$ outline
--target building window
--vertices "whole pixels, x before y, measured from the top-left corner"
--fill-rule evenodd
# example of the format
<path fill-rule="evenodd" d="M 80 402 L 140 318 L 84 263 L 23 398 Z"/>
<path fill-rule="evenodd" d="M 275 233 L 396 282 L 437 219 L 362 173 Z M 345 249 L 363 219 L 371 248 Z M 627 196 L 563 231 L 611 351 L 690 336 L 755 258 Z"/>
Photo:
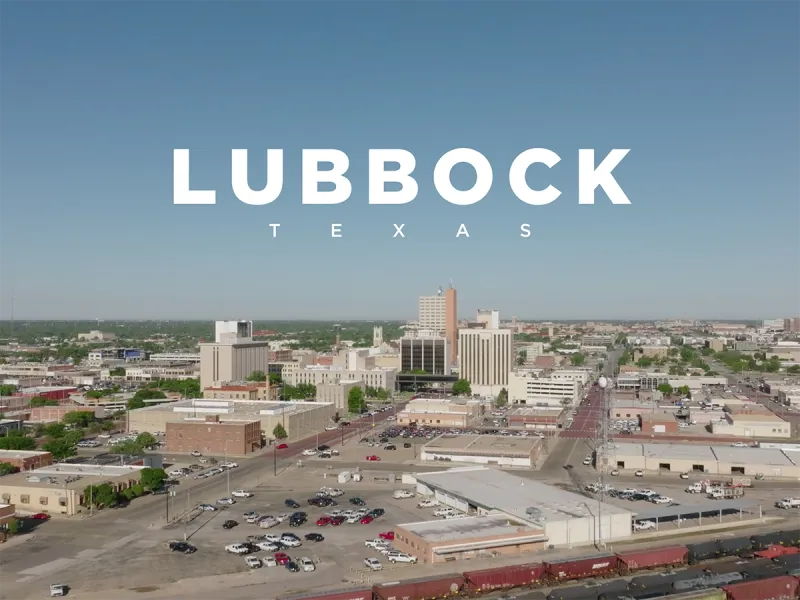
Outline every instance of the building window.
<path fill-rule="evenodd" d="M 40 505 L 45 506 L 48 504 L 48 498 L 46 497 L 40 497 L 39 500 Z"/>
<path fill-rule="evenodd" d="M 63 507 L 66 507 L 68 503 L 67 500 L 68 499 L 64 497 L 60 497 L 62 498 L 59 498 L 59 505 Z"/>
<path fill-rule="evenodd" d="M 2 499 L 4 503 L 10 503 L 11 497 L 11 495 L 7 493 L 3 493 L 2 495 Z"/>
<path fill-rule="evenodd" d="M 29 495 L 21 495 L 20 498 L 20 503 L 24 504 L 28 504 L 30 503 L 30 499 Z"/>

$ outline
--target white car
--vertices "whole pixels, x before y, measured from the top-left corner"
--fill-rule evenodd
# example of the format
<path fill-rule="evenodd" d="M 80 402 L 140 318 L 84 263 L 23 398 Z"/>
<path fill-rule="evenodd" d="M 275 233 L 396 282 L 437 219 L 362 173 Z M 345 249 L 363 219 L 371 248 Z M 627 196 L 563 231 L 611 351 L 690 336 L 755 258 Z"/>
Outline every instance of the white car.
<path fill-rule="evenodd" d="M 656 492 L 652 490 L 648 489 L 643 489 L 638 492 L 638 493 L 649 497 L 657 496 L 661 495 Z"/>
<path fill-rule="evenodd" d="M 364 518 L 360 515 L 356 514 L 347 518 L 346 521 L 349 524 L 354 524 L 359 523 L 362 518 Z"/>
<path fill-rule="evenodd" d="M 592 464 L 592 459 L 587 457 L 583 459 L 582 464 L 588 466 Z"/>
<path fill-rule="evenodd" d="M 261 518 L 258 522 L 259 527 L 264 528 L 271 528 L 277 526 L 279 523 L 279 521 L 273 517 L 269 516 Z"/>
<path fill-rule="evenodd" d="M 280 539 L 280 543 L 288 547 L 298 547 L 302 545 L 302 543 L 298 540 L 293 538 L 289 538 L 283 537 Z"/>
<path fill-rule="evenodd" d="M 171 477 L 180 477 L 185 475 L 185 473 L 183 469 L 174 469 L 170 471 L 169 470 L 168 475 Z"/>
<path fill-rule="evenodd" d="M 324 487 L 319 491 L 326 493 L 330 497 L 339 497 L 345 494 L 343 490 L 336 488 L 332 488 Z"/>
<path fill-rule="evenodd" d="M 301 557 L 297 562 L 303 571 L 307 572 L 311 572 L 315 570 L 315 566 L 313 562 L 310 558 L 306 557 Z"/>
<path fill-rule="evenodd" d="M 217 506 L 218 505 L 232 505 L 236 503 L 236 501 L 232 498 L 221 498 L 216 501 Z"/>
<path fill-rule="evenodd" d="M 376 550 L 381 554 L 385 556 L 397 552 L 392 545 L 388 544 L 386 545 L 377 547 Z"/>
<path fill-rule="evenodd" d="M 613 469 L 610 473 L 611 476 L 618 476 L 620 473 L 618 469 Z"/>
<path fill-rule="evenodd" d="M 382 565 L 377 559 L 373 558 L 365 558 L 364 563 L 367 567 L 373 571 L 378 571 L 382 570 Z"/>
<path fill-rule="evenodd" d="M 307 449 L 302 451 L 302 455 L 305 456 L 316 456 L 318 452 L 314 449 Z"/>
<path fill-rule="evenodd" d="M 268 556 L 261 559 L 264 566 L 267 567 L 276 567 L 278 564 L 276 560 L 273 556 Z"/>
<path fill-rule="evenodd" d="M 655 504 L 668 504 L 674 501 L 673 500 L 673 499 L 669 497 L 663 496 L 655 496 L 650 498 L 650 502 L 654 503 Z"/>
<path fill-rule="evenodd" d="M 644 477 L 644 472 L 641 470 L 636 470 L 634 474 L 637 477 Z"/>
<path fill-rule="evenodd" d="M 732 444 L 732 447 L 747 447 L 747 444 L 746 444 L 742 442 L 737 442 Z"/>
<path fill-rule="evenodd" d="M 453 508 L 449 507 L 445 507 L 435 510 L 433 513 L 434 516 L 440 516 L 442 517 L 451 514 L 455 514 L 456 512 Z"/>
<path fill-rule="evenodd" d="M 231 544 L 226 546 L 225 547 L 225 551 L 233 554 L 244 555 L 249 553 L 249 550 L 247 546 L 240 544 Z"/>
<path fill-rule="evenodd" d="M 267 541 L 263 541 L 261 542 L 257 542 L 256 545 L 260 550 L 268 552 L 275 552 L 279 550 L 279 546 L 274 543 Z"/>
<path fill-rule="evenodd" d="M 331 426 L 324 427 L 326 431 L 333 431 L 338 429 L 339 428 L 335 425 L 331 425 Z"/>
<path fill-rule="evenodd" d="M 396 490 L 393 494 L 393 498 L 398 499 L 402 499 L 411 498 L 415 497 L 413 493 L 407 490 Z"/>
<path fill-rule="evenodd" d="M 627 494 L 637 494 L 638 492 L 638 490 L 634 488 L 627 488 L 621 491 L 623 492 L 620 493 Z"/>
<path fill-rule="evenodd" d="M 261 568 L 262 566 L 262 562 L 260 558 L 253 556 L 248 556 L 244 559 L 246 564 L 250 569 Z"/>
<path fill-rule="evenodd" d="M 689 475 L 687 472 L 683 472 L 679 475 L 681 479 L 689 479 Z"/>
<path fill-rule="evenodd" d="M 640 531 L 652 529 L 656 528 L 656 523 L 653 521 L 642 521 L 640 522 L 636 522 L 633 527 L 635 531 Z"/>
<path fill-rule="evenodd" d="M 396 562 L 405 563 L 416 564 L 418 559 L 414 556 L 404 553 L 396 552 L 398 553 L 392 553 L 387 555 L 387 559 L 391 563 L 398 563 Z"/>
<path fill-rule="evenodd" d="M 258 523 L 261 519 L 262 518 L 260 515 L 256 514 L 253 514 L 246 516 L 245 519 L 248 524 L 254 524 Z"/>
<path fill-rule="evenodd" d="M 282 542 L 281 541 L 281 535 L 273 534 L 265 534 L 264 536 L 263 534 L 263 539 L 269 542 L 276 543 Z"/>
<path fill-rule="evenodd" d="M 280 523 L 282 523 L 291 517 L 291 514 L 287 513 L 282 513 L 278 515 L 274 518 Z"/>
<path fill-rule="evenodd" d="M 213 512 L 218 510 L 215 506 L 207 504 L 201 504 L 197 506 L 200 510 L 205 511 Z"/>
<path fill-rule="evenodd" d="M 253 497 L 254 494 L 246 490 L 240 489 L 239 489 L 232 492 L 231 495 L 236 498 L 248 498 Z"/>
<path fill-rule="evenodd" d="M 417 508 L 428 508 L 438 506 L 438 501 L 434 499 L 424 499 L 417 504 Z"/>
<path fill-rule="evenodd" d="M 201 457 L 202 455 L 203 454 L 195 450 L 190 453 L 191 456 L 196 457 Z"/>
<path fill-rule="evenodd" d="M 224 462 L 219 464 L 219 467 L 225 469 L 233 469 L 238 467 L 238 463 L 232 462 Z"/>

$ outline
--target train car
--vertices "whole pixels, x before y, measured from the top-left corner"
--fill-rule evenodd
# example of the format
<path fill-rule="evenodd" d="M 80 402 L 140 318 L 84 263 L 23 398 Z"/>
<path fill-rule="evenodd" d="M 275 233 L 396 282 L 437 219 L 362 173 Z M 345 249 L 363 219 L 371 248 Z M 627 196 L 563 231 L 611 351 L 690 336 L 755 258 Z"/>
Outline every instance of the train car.
<path fill-rule="evenodd" d="M 743 575 L 738 572 L 730 572 L 726 573 L 703 574 L 702 576 L 677 581 L 673 583 L 673 589 L 678 592 L 719 587 L 739 582 L 744 579 Z"/>
<path fill-rule="evenodd" d="M 553 589 L 546 598 L 546 600 L 597 600 L 597 594 L 595 589 L 588 586 L 577 585 L 579 586 L 567 586 Z"/>
<path fill-rule="evenodd" d="M 681 578 L 679 573 L 660 573 L 656 574 L 638 576 L 631 579 L 629 583 L 629 589 L 634 590 L 642 590 L 667 588 L 672 589 L 671 584 Z"/>
<path fill-rule="evenodd" d="M 727 595 L 727 600 L 796 600 L 799 596 L 800 580 L 794 577 L 786 576 L 756 581 L 739 583 L 723 586 L 722 589 Z"/>
<path fill-rule="evenodd" d="M 424 578 L 413 579 L 384 584 L 379 584 L 374 587 L 375 597 L 379 600 L 439 600 L 459 595 L 465 586 L 465 579 L 463 574 L 449 574 Z"/>
<path fill-rule="evenodd" d="M 285 596 L 278 599 L 280 600 L 373 600 L 373 587 L 359 587 L 354 588 L 335 590 L 312 595 L 301 595 Z"/>
<path fill-rule="evenodd" d="M 717 556 L 722 557 L 752 555 L 753 551 L 752 542 L 750 537 L 739 537 L 735 538 L 723 539 L 717 540 L 718 548 Z"/>
<path fill-rule="evenodd" d="M 612 600 L 627 593 L 628 585 L 628 581 L 623 579 L 616 579 L 601 583 L 599 586 L 594 587 L 596 594 L 597 600 Z"/>
<path fill-rule="evenodd" d="M 520 565 L 512 565 L 476 571 L 468 571 L 463 574 L 466 581 L 466 588 L 468 592 L 473 594 L 486 593 L 493 591 L 521 587 L 533 587 L 542 583 L 546 572 L 545 566 L 539 562 Z"/>
<path fill-rule="evenodd" d="M 661 597 L 670 600 L 726 600 L 726 595 L 724 591 L 717 588 L 712 589 L 698 590 L 665 596 Z"/>
<path fill-rule="evenodd" d="M 531 592 L 520 595 L 515 595 L 513 600 L 546 600 L 546 594 L 543 592 Z"/>
<path fill-rule="evenodd" d="M 641 570 L 683 565 L 687 562 L 688 550 L 686 546 L 680 546 L 676 545 L 648 550 L 616 553 L 620 562 L 619 567 L 620 573 L 624 575 Z"/>
<path fill-rule="evenodd" d="M 800 546 L 800 529 L 795 529 L 791 530 L 785 530 L 780 532 L 781 535 L 782 545 L 787 546 Z"/>
<path fill-rule="evenodd" d="M 774 562 L 784 567 L 789 571 L 800 569 L 800 554 L 792 554 L 780 556 L 774 559 Z"/>
<path fill-rule="evenodd" d="M 603 577 L 617 572 L 619 560 L 615 554 L 601 554 L 593 556 L 560 561 L 545 562 L 546 574 L 546 579 L 551 583 L 594 577 Z"/>
<path fill-rule="evenodd" d="M 759 558 L 767 558 L 771 560 L 781 556 L 796 554 L 800 553 L 800 547 L 789 546 L 772 545 L 765 549 L 755 552 L 755 556 Z"/>
<path fill-rule="evenodd" d="M 755 535 L 750 538 L 753 550 L 763 550 L 772 545 L 785 545 L 781 543 L 784 538 L 781 532 L 774 532 L 770 533 Z"/>
<path fill-rule="evenodd" d="M 707 542 L 687 545 L 687 556 L 688 562 L 691 566 L 699 562 L 712 559 L 718 557 L 719 547 L 717 543 L 712 541 L 713 542 Z"/>

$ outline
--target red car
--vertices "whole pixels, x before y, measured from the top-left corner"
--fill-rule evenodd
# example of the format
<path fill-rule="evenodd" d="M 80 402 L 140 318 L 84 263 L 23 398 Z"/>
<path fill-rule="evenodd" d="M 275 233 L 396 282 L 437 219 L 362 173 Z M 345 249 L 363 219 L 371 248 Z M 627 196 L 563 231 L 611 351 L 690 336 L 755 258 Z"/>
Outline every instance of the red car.
<path fill-rule="evenodd" d="M 367 456 L 366 459 L 368 461 L 379 461 L 382 459 L 378 456 L 374 455 L 369 455 L 371 456 Z"/>
<path fill-rule="evenodd" d="M 322 517 L 316 521 L 316 525 L 322 527 L 320 526 L 325 526 L 331 524 L 333 519 L 330 517 Z"/>
<path fill-rule="evenodd" d="M 276 445 L 276 449 L 288 449 L 288 444 L 284 443 L 283 443 Z"/>
<path fill-rule="evenodd" d="M 287 563 L 291 560 L 289 556 L 286 554 L 282 552 L 278 552 L 274 554 L 274 558 L 279 565 L 283 565 Z"/>
<path fill-rule="evenodd" d="M 30 515 L 28 518 L 35 520 L 49 520 L 50 517 L 51 516 L 45 513 L 36 513 L 38 514 Z"/>
<path fill-rule="evenodd" d="M 374 519 L 373 517 L 368 515 L 368 516 L 363 517 L 360 522 L 362 524 L 367 524 L 371 523 Z"/>
<path fill-rule="evenodd" d="M 340 517 L 335 517 L 331 519 L 331 525 L 336 526 L 338 526 L 342 524 L 346 521 L 345 517 L 338 516 Z"/>
<path fill-rule="evenodd" d="M 393 531 L 389 531 L 385 532 L 379 533 L 379 538 L 386 540 L 391 541 L 395 539 L 395 535 Z"/>

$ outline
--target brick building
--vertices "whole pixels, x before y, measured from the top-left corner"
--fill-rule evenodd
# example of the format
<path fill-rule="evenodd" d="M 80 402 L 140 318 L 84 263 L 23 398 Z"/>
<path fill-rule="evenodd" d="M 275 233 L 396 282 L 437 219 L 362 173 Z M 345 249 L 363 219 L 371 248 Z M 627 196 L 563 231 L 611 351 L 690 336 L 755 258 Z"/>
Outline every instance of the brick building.
<path fill-rule="evenodd" d="M 42 451 L 0 450 L 0 462 L 7 463 L 18 468 L 21 471 L 27 471 L 52 465 L 53 461 L 51 453 Z"/>
<path fill-rule="evenodd" d="M 63 405 L 61 406 L 52 406 L 34 407 L 30 409 L 30 415 L 28 420 L 36 422 L 57 422 L 63 420 L 66 414 L 74 412 L 86 412 L 90 413 L 94 416 L 101 417 L 105 415 L 102 408 L 95 409 L 94 407 L 88 408 L 81 405 Z M 97 414 L 98 411 L 103 412 L 103 414 Z"/>
<path fill-rule="evenodd" d="M 659 411 L 655 412 L 642 412 L 639 417 L 641 425 L 641 432 L 647 434 L 673 434 L 678 433 L 679 429 L 678 424 L 673 412 L 669 411 Z"/>
<path fill-rule="evenodd" d="M 208 415 L 203 418 L 190 418 L 178 421 L 171 421 L 166 423 L 166 451 L 173 453 L 187 453 L 197 450 L 204 454 L 219 456 L 227 455 L 242 456 L 259 450 L 262 446 L 261 422 L 257 420 L 249 421 L 221 421 L 219 415 Z"/>

